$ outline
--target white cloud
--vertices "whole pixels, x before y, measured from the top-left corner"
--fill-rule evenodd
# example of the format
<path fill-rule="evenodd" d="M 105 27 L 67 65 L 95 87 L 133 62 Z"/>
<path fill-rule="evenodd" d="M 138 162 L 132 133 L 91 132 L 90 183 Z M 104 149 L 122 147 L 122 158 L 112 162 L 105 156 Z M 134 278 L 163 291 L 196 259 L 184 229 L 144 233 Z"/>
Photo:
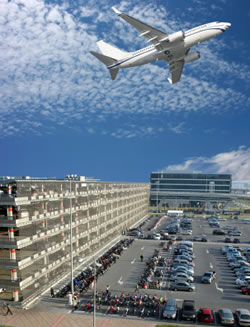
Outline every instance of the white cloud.
<path fill-rule="evenodd" d="M 101 133 L 104 135 L 110 135 L 114 137 L 119 139 L 124 138 L 128 139 L 137 138 L 151 137 L 163 132 L 165 130 L 164 129 L 160 127 L 158 128 L 154 128 L 150 126 L 139 126 L 131 124 L 126 127 L 122 128 L 119 128 L 115 130 L 110 132 L 104 131 Z"/>
<path fill-rule="evenodd" d="M 170 124 L 169 122 L 168 127 L 168 129 L 174 133 L 177 134 L 181 134 L 185 133 L 185 131 L 183 127 L 184 126 L 184 122 L 181 122 L 176 125 Z"/>
<path fill-rule="evenodd" d="M 250 176 L 250 148 L 246 148 L 245 146 L 241 146 L 236 150 L 229 152 L 220 153 L 216 155 L 209 158 L 207 157 L 199 157 L 187 159 L 184 163 L 174 165 L 170 165 L 162 170 L 166 171 L 191 171 L 213 173 L 228 173 L 232 174 L 233 179 L 238 181 L 243 180 L 249 180 Z"/>

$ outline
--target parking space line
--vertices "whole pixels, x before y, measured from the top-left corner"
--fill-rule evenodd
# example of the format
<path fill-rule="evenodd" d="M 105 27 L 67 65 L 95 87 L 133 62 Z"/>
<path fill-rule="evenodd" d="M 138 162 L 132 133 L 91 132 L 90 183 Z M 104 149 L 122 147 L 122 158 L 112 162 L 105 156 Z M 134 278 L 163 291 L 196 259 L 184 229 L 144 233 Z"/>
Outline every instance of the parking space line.
<path fill-rule="evenodd" d="M 134 258 L 131 262 L 131 264 L 135 264 L 134 263 L 136 259 Z"/>
<path fill-rule="evenodd" d="M 123 285 L 123 280 L 121 279 L 123 279 L 122 275 L 118 281 L 119 284 L 122 285 Z"/>
<path fill-rule="evenodd" d="M 217 290 L 222 292 L 223 294 L 223 289 L 218 287 L 217 283 L 215 283 L 215 286 Z"/>

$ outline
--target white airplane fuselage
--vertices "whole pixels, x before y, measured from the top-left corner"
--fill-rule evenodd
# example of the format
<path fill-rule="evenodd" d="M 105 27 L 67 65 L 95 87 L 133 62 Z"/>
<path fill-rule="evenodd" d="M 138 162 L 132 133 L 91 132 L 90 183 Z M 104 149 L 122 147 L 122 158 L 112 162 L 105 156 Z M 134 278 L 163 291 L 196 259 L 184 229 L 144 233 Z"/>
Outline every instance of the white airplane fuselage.
<path fill-rule="evenodd" d="M 185 49 L 187 50 L 196 45 L 202 42 L 206 41 L 219 35 L 228 29 L 231 25 L 230 23 L 218 22 L 213 22 L 204 25 L 193 28 L 184 32 L 177 32 L 172 34 L 173 36 L 176 35 L 176 41 L 169 42 L 169 44 L 162 50 L 157 50 L 154 45 L 151 45 L 134 52 L 131 52 L 125 56 L 116 63 L 108 67 L 109 69 L 126 68 L 138 66 L 146 64 L 160 60 L 166 60 L 168 63 L 173 57 L 176 60 L 183 60 L 183 58 L 185 62 L 185 57 L 187 57 L 187 62 L 193 61 L 200 58 L 194 56 L 192 58 L 182 54 L 185 53 Z M 184 34 L 181 40 L 180 33 Z"/>

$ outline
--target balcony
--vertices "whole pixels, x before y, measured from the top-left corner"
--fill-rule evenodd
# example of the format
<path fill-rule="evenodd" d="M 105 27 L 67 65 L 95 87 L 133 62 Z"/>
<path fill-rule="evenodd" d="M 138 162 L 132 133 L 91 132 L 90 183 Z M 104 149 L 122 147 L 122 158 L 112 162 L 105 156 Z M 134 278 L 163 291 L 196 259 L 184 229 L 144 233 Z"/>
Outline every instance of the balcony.
<path fill-rule="evenodd" d="M 0 216 L 0 227 L 20 227 L 28 225 L 32 223 L 32 221 L 30 221 L 28 217 L 22 218 L 18 218 L 15 216 Z"/>

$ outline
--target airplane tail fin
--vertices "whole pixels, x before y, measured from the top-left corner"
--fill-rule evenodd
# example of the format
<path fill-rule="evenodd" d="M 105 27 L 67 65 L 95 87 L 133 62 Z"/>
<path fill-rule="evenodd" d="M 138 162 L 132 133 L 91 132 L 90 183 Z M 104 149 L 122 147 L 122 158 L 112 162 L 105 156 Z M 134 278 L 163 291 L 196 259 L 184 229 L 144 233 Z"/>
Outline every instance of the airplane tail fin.
<path fill-rule="evenodd" d="M 112 65 L 116 63 L 117 61 L 117 60 L 113 58 L 96 52 L 92 51 L 89 52 L 98 59 L 107 66 L 107 67 Z M 112 80 L 115 80 L 119 70 L 119 68 L 115 68 L 113 69 L 109 69 L 109 70 L 111 77 Z"/>
<path fill-rule="evenodd" d="M 115 60 L 120 60 L 126 57 L 128 54 L 127 52 L 123 51 L 116 47 L 107 43 L 102 40 L 100 41 L 98 41 L 97 44 L 102 53 L 107 56 L 112 56 L 110 57 L 117 59 Z"/>

